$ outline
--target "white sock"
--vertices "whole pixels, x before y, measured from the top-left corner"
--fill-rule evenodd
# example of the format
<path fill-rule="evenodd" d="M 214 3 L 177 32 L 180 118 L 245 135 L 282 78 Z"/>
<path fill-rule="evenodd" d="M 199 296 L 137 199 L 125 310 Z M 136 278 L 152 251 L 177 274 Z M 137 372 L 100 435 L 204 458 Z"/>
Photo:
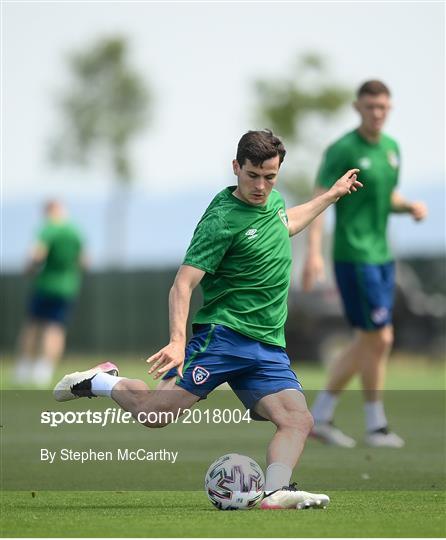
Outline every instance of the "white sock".
<path fill-rule="evenodd" d="M 266 473 L 265 488 L 265 492 L 269 492 L 277 490 L 289 485 L 292 473 L 292 469 L 287 465 L 278 462 L 270 464 L 267 468 Z"/>
<path fill-rule="evenodd" d="M 91 385 L 91 390 L 94 395 L 98 396 L 111 397 L 111 394 L 113 387 L 124 378 L 111 375 L 107 373 L 100 372 L 93 377 Z"/>
<path fill-rule="evenodd" d="M 28 357 L 20 357 L 16 362 L 14 368 L 13 379 L 15 383 L 20 384 L 24 384 L 30 380 L 31 376 L 32 368 L 34 363 L 32 359 Z"/>
<path fill-rule="evenodd" d="M 364 406 L 365 410 L 366 430 L 369 431 L 374 431 L 382 428 L 387 426 L 387 419 L 384 410 L 383 401 L 375 401 L 373 402 L 365 402 Z"/>
<path fill-rule="evenodd" d="M 333 420 L 334 413 L 335 409 L 340 397 L 325 390 L 320 392 L 319 392 L 314 403 L 312 407 L 312 413 L 315 423 L 327 423 Z"/>
<path fill-rule="evenodd" d="M 54 368 L 54 363 L 50 360 L 44 357 L 40 357 L 35 363 L 32 369 L 32 382 L 37 386 L 43 388 L 47 388 L 50 384 L 53 376 Z"/>

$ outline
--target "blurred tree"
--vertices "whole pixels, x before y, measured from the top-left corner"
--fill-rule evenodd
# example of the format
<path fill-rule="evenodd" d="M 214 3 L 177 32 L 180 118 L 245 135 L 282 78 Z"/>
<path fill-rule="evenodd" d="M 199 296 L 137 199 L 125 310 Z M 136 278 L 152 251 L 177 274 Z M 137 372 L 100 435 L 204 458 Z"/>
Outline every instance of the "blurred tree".
<path fill-rule="evenodd" d="M 122 36 L 103 38 L 86 49 L 69 55 L 67 60 L 72 80 L 64 92 L 58 104 L 64 129 L 51 145 L 51 159 L 56 163 L 68 162 L 85 167 L 100 163 L 108 166 L 114 180 L 107 212 L 106 235 L 106 249 L 108 264 L 118 268 L 125 260 L 127 213 L 129 188 L 133 175 L 129 150 L 130 142 L 138 132 L 144 128 L 148 120 L 148 107 L 150 95 L 142 77 L 129 66 L 127 58 L 127 42 Z"/>
<path fill-rule="evenodd" d="M 298 172 L 285 175 L 282 180 L 287 190 L 294 199 L 308 198 L 312 191 L 316 166 L 320 161 L 323 148 L 319 145 L 321 124 L 326 125 L 327 121 L 343 110 L 346 104 L 351 101 L 352 95 L 350 90 L 333 82 L 324 58 L 316 53 L 307 53 L 297 58 L 294 72 L 288 79 L 258 80 L 255 84 L 257 96 L 257 118 L 284 139 L 288 151 L 287 158 L 288 170 L 292 169 Z"/>

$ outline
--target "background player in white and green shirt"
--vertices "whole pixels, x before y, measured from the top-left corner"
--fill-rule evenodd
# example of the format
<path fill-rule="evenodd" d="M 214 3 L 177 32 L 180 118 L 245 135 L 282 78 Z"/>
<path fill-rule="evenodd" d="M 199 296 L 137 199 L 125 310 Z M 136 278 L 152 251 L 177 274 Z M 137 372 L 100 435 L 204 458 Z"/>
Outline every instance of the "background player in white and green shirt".
<path fill-rule="evenodd" d="M 327 496 L 300 491 L 289 485 L 293 469 L 299 458 L 313 423 L 300 384 L 291 368 L 285 351 L 284 326 L 287 315 L 287 298 L 290 280 L 291 262 L 290 237 L 299 232 L 331 204 L 362 185 L 357 179 L 358 169 L 349 170 L 324 194 L 305 204 L 286 210 L 283 198 L 275 188 L 285 149 L 280 140 L 268 131 L 253 131 L 245 134 L 240 141 L 233 164 L 237 185 L 225 189 L 215 197 L 198 224 L 169 296 L 170 340 L 166 346 L 147 360 L 155 379 L 164 376 L 156 391 L 150 391 L 143 381 L 116 377 L 117 368 L 109 362 L 86 372 L 66 375 L 55 388 L 55 398 L 61 402 L 79 397 L 108 396 L 136 417 L 141 412 L 180 412 L 191 407 L 222 383 L 227 382 L 255 419 L 271 421 L 277 428 L 267 450 L 266 495 L 260 506 L 266 509 L 324 507 L 330 502 Z M 200 282 L 205 302 L 193 320 L 194 335 L 186 344 L 186 328 L 192 291 Z M 165 418 L 145 422 L 146 427 L 162 427 L 169 421 Z"/>
<path fill-rule="evenodd" d="M 425 217 L 426 209 L 423 203 L 406 201 L 396 190 L 400 166 L 400 153 L 397 143 L 381 131 L 391 106 L 390 92 L 382 82 L 374 80 L 365 83 L 359 88 L 354 106 L 361 118 L 360 127 L 342 137 L 329 147 L 325 153 L 317 178 L 316 197 L 328 191 L 344 166 L 361 168 L 361 179 L 365 187 L 351 200 L 342 199 L 336 206 L 336 221 L 333 246 L 334 269 L 347 320 L 356 331 L 353 341 L 331 366 L 325 390 L 318 395 L 312 410 L 315 422 L 312 434 L 330 444 L 348 447 L 355 446 L 356 442 L 333 425 L 333 418 L 339 394 L 356 372 L 360 375 L 364 393 L 366 422 L 366 442 L 373 446 L 401 447 L 405 442 L 397 435 L 389 431 L 382 400 L 387 358 L 393 342 L 392 314 L 394 291 L 394 264 L 387 238 L 388 217 L 391 212 L 411 214 L 417 222 Z M 321 252 L 323 217 L 319 216 L 312 224 L 309 230 L 308 252 L 303 276 L 304 288 L 307 292 L 324 273 L 324 264 Z"/>

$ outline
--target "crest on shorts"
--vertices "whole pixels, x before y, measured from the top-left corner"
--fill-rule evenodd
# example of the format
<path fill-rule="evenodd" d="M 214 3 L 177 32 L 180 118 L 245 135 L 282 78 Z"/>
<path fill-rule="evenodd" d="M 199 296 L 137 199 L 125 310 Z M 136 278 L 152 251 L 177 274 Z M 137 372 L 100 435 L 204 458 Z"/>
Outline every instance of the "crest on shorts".
<path fill-rule="evenodd" d="M 376 324 L 383 324 L 387 319 L 389 315 L 389 310 L 385 307 L 378 307 L 372 311 L 371 316 L 372 321 Z"/>
<path fill-rule="evenodd" d="M 193 380 L 196 385 L 198 385 L 202 384 L 209 378 L 210 374 L 211 373 L 204 368 L 200 366 L 196 366 L 193 370 L 192 375 Z"/>

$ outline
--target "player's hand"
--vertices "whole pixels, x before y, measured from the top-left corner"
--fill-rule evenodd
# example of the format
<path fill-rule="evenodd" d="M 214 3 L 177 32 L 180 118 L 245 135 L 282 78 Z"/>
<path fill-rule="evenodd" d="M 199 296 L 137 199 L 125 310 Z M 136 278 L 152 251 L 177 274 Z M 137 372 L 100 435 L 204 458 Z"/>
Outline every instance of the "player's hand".
<path fill-rule="evenodd" d="M 410 213 L 415 221 L 420 221 L 426 218 L 427 214 L 427 208 L 425 204 L 421 202 L 415 202 L 410 205 Z"/>
<path fill-rule="evenodd" d="M 154 373 L 153 378 L 157 379 L 172 368 L 176 367 L 178 374 L 181 378 L 183 377 L 183 373 L 182 373 L 185 355 L 185 348 L 184 343 L 176 342 L 170 342 L 169 344 L 147 359 L 146 361 L 150 366 L 148 373 L 150 374 Z"/>
<path fill-rule="evenodd" d="M 334 198 L 334 203 L 342 197 L 353 192 L 356 192 L 358 188 L 362 188 L 363 184 L 357 180 L 357 176 L 359 172 L 359 169 L 350 169 L 340 178 L 336 181 L 329 191 Z"/>
<path fill-rule="evenodd" d="M 325 279 L 325 267 L 323 257 L 319 254 L 308 256 L 305 262 L 303 272 L 303 289 L 306 293 L 312 290 L 316 282 Z"/>

